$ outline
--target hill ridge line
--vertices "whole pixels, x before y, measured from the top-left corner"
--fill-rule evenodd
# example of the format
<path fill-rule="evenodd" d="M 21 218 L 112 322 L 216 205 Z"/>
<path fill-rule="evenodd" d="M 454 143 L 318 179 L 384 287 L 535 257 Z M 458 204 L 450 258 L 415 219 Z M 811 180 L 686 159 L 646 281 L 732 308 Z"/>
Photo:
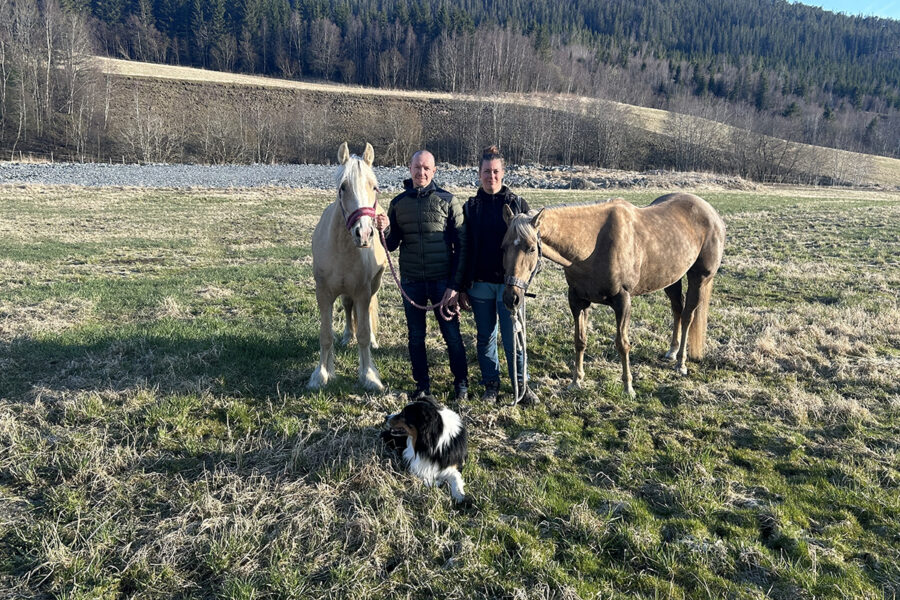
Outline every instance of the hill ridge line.
<path fill-rule="evenodd" d="M 219 85 L 233 85 L 324 93 L 347 94 L 365 97 L 385 97 L 427 101 L 432 100 L 495 103 L 553 109 L 585 115 L 592 108 L 608 106 L 624 114 L 626 125 L 662 136 L 671 137 L 666 130 L 667 121 L 673 116 L 686 118 L 716 129 L 717 133 L 711 141 L 720 144 L 719 151 L 730 136 L 737 134 L 757 136 L 761 139 L 787 143 L 792 147 L 824 153 L 834 160 L 852 160 L 865 165 L 870 172 L 868 179 L 873 182 L 894 187 L 900 179 L 900 159 L 796 142 L 752 132 L 702 117 L 653 108 L 622 103 L 611 100 L 584 96 L 553 94 L 519 94 L 503 93 L 492 96 L 419 90 L 388 89 L 335 83 L 320 83 L 210 70 L 192 67 L 135 61 L 107 57 L 93 56 L 91 63 L 104 74 L 143 79 L 183 81 Z"/>

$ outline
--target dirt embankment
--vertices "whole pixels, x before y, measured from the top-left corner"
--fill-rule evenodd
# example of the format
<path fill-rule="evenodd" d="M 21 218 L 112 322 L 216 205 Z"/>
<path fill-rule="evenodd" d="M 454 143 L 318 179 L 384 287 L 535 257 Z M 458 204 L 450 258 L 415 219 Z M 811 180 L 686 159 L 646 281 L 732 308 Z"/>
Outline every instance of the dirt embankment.
<path fill-rule="evenodd" d="M 577 164 L 607 164 L 631 171 L 700 169 L 705 171 L 745 173 L 756 180 L 813 183 L 845 183 L 894 187 L 900 179 L 900 160 L 803 145 L 751 134 L 704 119 L 588 98 L 535 95 L 509 95 L 482 97 L 434 92 L 391 90 L 302 82 L 109 59 L 96 59 L 100 69 L 109 75 L 109 106 L 111 141 L 123 158 L 145 162 L 330 162 L 340 142 L 373 143 L 380 165 L 404 164 L 413 150 L 428 146 L 440 160 L 455 164 L 473 164 L 486 143 L 500 143 L 510 163 Z M 584 177 L 602 188 L 606 177 Z"/>

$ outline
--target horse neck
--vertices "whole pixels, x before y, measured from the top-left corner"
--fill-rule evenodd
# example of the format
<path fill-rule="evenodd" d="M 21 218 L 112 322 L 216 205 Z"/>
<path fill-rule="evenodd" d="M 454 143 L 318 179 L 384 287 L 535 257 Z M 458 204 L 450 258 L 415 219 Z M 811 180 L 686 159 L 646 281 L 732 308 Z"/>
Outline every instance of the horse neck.
<path fill-rule="evenodd" d="M 342 209 L 340 201 L 335 198 L 331 212 L 329 228 L 331 239 L 343 249 L 345 247 L 352 250 L 356 249 L 352 236 L 346 225 L 346 217 Z"/>
<path fill-rule="evenodd" d="M 607 205 L 597 205 L 566 207 L 560 207 L 545 209 L 540 228 L 540 234 L 543 255 L 550 260 L 564 267 L 570 267 L 574 262 L 582 260 L 593 251 L 596 231 L 606 222 Z M 588 227 L 593 234 L 589 240 L 582 240 L 583 236 L 578 233 L 588 233 Z"/>

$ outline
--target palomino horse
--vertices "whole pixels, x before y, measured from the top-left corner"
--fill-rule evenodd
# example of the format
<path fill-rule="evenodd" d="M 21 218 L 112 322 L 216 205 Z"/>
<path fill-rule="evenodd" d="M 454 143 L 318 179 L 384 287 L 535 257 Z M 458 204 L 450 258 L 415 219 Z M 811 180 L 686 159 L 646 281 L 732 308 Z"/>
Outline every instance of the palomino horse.
<path fill-rule="evenodd" d="M 359 352 L 359 381 L 367 389 L 381 391 L 383 387 L 371 353 L 371 348 L 376 348 L 375 331 L 377 323 L 377 296 L 386 262 L 386 254 L 374 229 L 374 217 L 379 208 L 376 201 L 377 181 L 371 166 L 374 159 L 374 151 L 371 144 L 367 144 L 362 158 L 349 154 L 347 143 L 343 143 L 338 150 L 339 169 L 336 178 L 338 188 L 336 200 L 326 208 L 315 229 L 312 240 L 313 267 L 320 318 L 320 356 L 318 365 L 310 378 L 308 387 L 316 389 L 326 384 L 335 374 L 332 325 L 334 302 L 340 296 L 345 313 L 345 324 L 343 343 L 348 344 L 356 334 Z"/>
<path fill-rule="evenodd" d="M 628 335 L 632 297 L 664 288 L 670 300 L 674 321 L 670 347 L 665 358 L 677 360 L 676 368 L 683 374 L 687 374 L 686 357 L 702 359 L 707 325 L 707 314 L 713 279 L 721 263 L 725 238 L 725 225 L 714 209 L 703 199 L 691 194 L 677 193 L 659 197 L 645 208 L 637 208 L 621 199 L 595 204 L 547 208 L 535 214 L 514 216 L 508 208 L 503 212 L 509 228 L 503 243 L 506 278 L 505 303 L 511 310 L 518 305 L 537 268 L 541 253 L 562 266 L 569 287 L 568 299 L 575 323 L 574 339 L 576 356 L 573 372 L 573 386 L 580 386 L 584 377 L 583 361 L 586 342 L 587 311 L 591 303 L 607 304 L 613 308 L 617 319 L 616 345 L 622 364 L 622 379 L 626 393 L 634 396 L 629 358 L 630 345 Z M 686 273 L 688 282 L 686 297 L 682 298 L 682 278 Z"/>

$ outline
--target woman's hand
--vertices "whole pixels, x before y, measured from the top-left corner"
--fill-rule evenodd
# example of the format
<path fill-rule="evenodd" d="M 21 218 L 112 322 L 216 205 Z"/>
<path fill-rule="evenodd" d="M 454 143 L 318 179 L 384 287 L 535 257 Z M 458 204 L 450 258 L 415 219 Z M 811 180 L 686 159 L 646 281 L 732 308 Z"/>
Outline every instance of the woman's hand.
<path fill-rule="evenodd" d="M 467 311 L 471 310 L 471 303 L 468 294 L 465 292 L 460 292 L 458 298 L 459 307 L 463 310 Z"/>

